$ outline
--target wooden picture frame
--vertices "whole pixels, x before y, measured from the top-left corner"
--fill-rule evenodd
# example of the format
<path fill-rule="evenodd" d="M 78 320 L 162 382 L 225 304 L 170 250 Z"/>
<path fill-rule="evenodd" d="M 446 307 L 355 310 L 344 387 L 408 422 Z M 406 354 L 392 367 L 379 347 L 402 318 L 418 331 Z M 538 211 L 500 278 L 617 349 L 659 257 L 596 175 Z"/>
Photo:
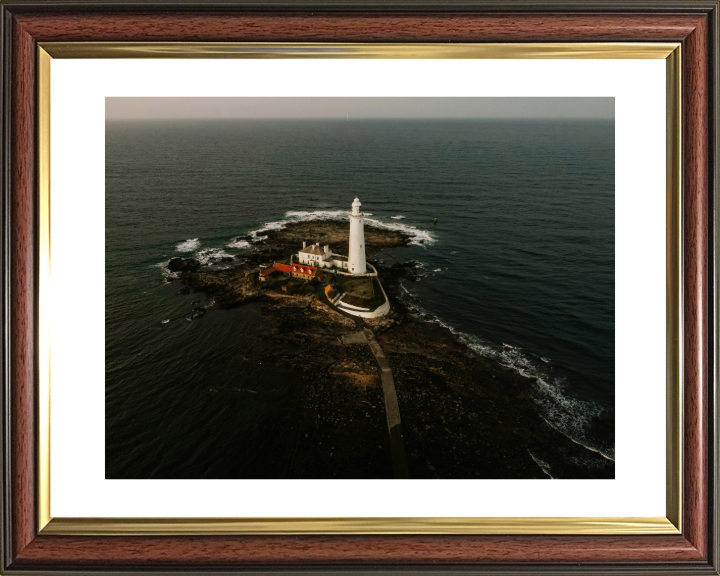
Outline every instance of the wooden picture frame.
<path fill-rule="evenodd" d="M 195 572 L 416 572 L 599 572 L 718 573 L 717 298 L 717 152 L 718 2 L 543 3 L 342 4 L 159 2 L 27 2 L 10 0 L 2 3 L 2 161 L 3 232 L 2 241 L 3 303 L 3 473 L 2 572 L 15 573 L 191 571 Z M 680 371 L 682 435 L 678 449 L 680 532 L 621 534 L 525 533 L 509 527 L 490 533 L 463 533 L 463 528 L 435 533 L 316 533 L 300 530 L 284 534 L 242 533 L 193 534 L 191 530 L 137 530 L 119 525 L 114 530 L 54 529 L 42 519 L 48 487 L 40 471 L 45 432 L 42 423 L 42 335 L 39 326 L 39 281 L 43 273 L 43 230 L 41 196 L 46 126 L 40 121 L 44 105 L 38 85 L 43 76 L 43 44 L 54 43 L 71 52 L 74 44 L 87 42 L 202 43 L 385 43 L 677 43 L 681 46 L 679 105 L 681 171 L 668 171 L 668 179 L 677 178 L 682 206 L 679 298 L 683 325 L 678 328 L 681 363 L 667 368 Z"/>

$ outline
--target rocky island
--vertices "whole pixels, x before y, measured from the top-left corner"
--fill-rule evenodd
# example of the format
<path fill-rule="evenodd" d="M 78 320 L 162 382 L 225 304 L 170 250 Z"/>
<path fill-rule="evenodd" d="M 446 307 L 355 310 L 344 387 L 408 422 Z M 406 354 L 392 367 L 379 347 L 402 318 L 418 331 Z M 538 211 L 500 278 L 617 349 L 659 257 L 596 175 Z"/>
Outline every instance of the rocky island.
<path fill-rule="evenodd" d="M 185 290 L 204 294 L 203 303 L 189 312 L 188 320 L 197 320 L 209 312 L 234 308 L 254 301 L 270 327 L 258 337 L 268 344 L 268 353 L 247 360 L 291 375 L 294 413 L 280 424 L 285 431 L 265 449 L 266 459 L 258 469 L 256 477 L 315 478 L 392 478 L 392 467 L 380 369 L 368 345 L 344 343 L 344 337 L 368 327 L 383 350 L 392 369 L 404 433 L 408 470 L 411 478 L 614 478 L 614 461 L 562 434 L 537 408 L 536 380 L 471 351 L 457 336 L 431 318 L 411 313 L 401 297 L 401 282 L 414 280 L 418 270 L 415 262 L 387 265 L 377 258 L 383 249 L 406 246 L 412 239 L 402 231 L 365 224 L 365 254 L 382 280 L 392 311 L 381 318 L 360 319 L 344 315 L 329 306 L 322 280 L 313 285 L 299 282 L 266 283 L 258 281 L 260 270 L 271 262 L 287 260 L 306 239 L 331 245 L 340 252 L 348 253 L 348 221 L 320 220 L 288 223 L 284 228 L 235 239 L 250 246 L 242 255 L 211 257 L 203 264 L 196 259 L 173 258 L 168 264 L 172 280 L 184 283 Z M 596 418 L 591 424 L 600 434 L 611 435 L 606 423 Z"/>

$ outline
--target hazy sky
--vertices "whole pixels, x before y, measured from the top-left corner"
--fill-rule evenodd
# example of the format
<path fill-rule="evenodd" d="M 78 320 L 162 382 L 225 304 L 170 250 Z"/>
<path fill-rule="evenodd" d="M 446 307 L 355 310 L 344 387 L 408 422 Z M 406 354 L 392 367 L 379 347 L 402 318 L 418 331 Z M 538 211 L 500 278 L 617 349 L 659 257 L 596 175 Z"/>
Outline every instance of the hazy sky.
<path fill-rule="evenodd" d="M 343 118 L 349 113 L 351 119 L 378 118 L 594 118 L 614 119 L 614 98 L 573 97 L 461 98 L 398 97 L 356 98 L 324 97 L 240 97 L 236 98 L 176 97 L 107 97 L 106 102 L 106 120 L 154 119 L 267 118 Z"/>

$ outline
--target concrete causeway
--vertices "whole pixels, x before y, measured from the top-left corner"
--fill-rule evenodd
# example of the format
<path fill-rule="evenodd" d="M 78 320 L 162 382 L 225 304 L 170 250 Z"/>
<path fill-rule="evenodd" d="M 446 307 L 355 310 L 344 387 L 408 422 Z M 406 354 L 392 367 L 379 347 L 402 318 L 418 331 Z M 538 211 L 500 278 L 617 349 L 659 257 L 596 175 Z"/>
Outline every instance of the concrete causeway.
<path fill-rule="evenodd" d="M 368 344 L 367 338 L 364 332 L 358 332 L 356 333 L 348 334 L 341 337 L 342 344 L 346 345 L 359 344 Z"/>
<path fill-rule="evenodd" d="M 368 344 L 375 357 L 381 371 L 381 381 L 383 388 L 390 443 L 394 478 L 399 479 L 405 479 L 409 478 L 406 453 L 400 415 L 391 367 L 372 331 L 367 327 L 367 323 L 361 318 L 348 314 L 330 302 L 324 291 L 318 286 L 316 293 L 319 300 L 331 309 L 355 321 L 358 327 L 362 327 L 362 332 L 342 336 L 342 343 L 347 345 L 354 344 Z"/>
<path fill-rule="evenodd" d="M 375 356 L 381 371 L 381 380 L 384 393 L 386 413 L 390 440 L 394 477 L 398 479 L 405 479 L 409 478 L 406 453 L 399 409 L 392 371 L 390 365 L 373 333 L 368 327 L 363 330 L 371 350 Z"/>

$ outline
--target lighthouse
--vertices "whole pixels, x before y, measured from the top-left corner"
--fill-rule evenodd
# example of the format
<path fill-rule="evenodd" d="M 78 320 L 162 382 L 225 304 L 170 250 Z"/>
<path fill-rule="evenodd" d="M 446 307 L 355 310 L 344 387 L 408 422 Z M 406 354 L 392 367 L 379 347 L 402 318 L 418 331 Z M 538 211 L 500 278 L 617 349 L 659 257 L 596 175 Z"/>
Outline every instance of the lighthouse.
<path fill-rule="evenodd" d="M 348 261 L 348 271 L 352 274 L 366 274 L 366 266 L 364 242 L 364 238 L 363 217 L 361 211 L 361 204 L 357 196 L 352 205 L 352 211 L 350 215 L 349 252 Z"/>

